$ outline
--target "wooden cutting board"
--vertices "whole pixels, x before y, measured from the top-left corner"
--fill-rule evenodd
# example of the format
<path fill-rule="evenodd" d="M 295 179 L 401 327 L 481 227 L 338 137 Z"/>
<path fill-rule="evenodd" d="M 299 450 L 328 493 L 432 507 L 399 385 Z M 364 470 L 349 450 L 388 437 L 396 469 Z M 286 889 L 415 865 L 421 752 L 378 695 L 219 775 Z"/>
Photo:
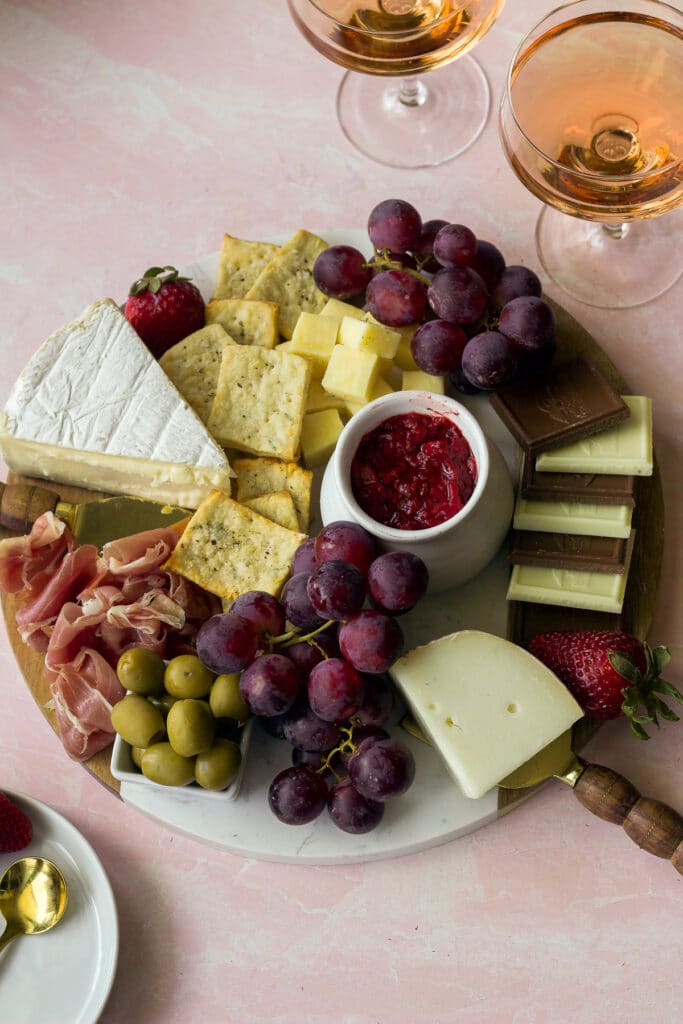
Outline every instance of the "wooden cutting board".
<path fill-rule="evenodd" d="M 664 533 L 664 509 L 660 475 L 656 463 L 653 477 L 639 479 L 633 520 L 636 536 L 624 609 L 625 626 L 641 638 L 647 637 L 654 613 L 661 567 Z M 564 362 L 576 356 L 583 355 L 592 360 L 622 394 L 638 394 L 638 387 L 627 383 L 591 335 L 562 308 L 552 303 L 557 319 L 558 360 Z M 2 595 L 2 607 L 11 646 L 25 681 L 36 703 L 52 727 L 56 731 L 55 715 L 47 706 L 50 696 L 49 687 L 43 675 L 43 657 L 21 641 L 17 631 L 15 617 L 17 603 L 11 595 Z M 84 767 L 111 790 L 118 793 L 120 784 L 110 773 L 110 749 L 105 749 L 84 763 Z M 506 813 L 529 796 L 534 790 L 509 791 L 500 789 L 499 794 L 499 814 Z M 97 499 L 103 495 L 73 487 L 55 485 L 61 496 L 68 501 L 81 502 Z M 580 724 L 575 737 L 577 750 L 581 748 L 597 729 L 597 724 L 586 721 Z M 509 634 L 515 640 L 515 625 L 511 618 Z M 8 482 L 22 482 L 22 478 L 10 474 Z M 9 535 L 0 528 L 0 537 Z"/>

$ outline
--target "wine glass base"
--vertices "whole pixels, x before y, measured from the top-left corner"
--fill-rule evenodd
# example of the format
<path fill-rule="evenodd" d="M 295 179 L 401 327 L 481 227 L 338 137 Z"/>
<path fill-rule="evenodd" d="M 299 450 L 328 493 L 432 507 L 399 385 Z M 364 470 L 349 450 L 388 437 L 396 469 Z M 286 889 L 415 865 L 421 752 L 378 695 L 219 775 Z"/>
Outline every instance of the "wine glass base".
<path fill-rule="evenodd" d="M 540 261 L 549 277 L 569 295 L 586 304 L 597 308 L 620 309 L 635 307 L 652 301 L 673 286 L 683 273 L 683 210 L 676 210 L 659 217 L 633 221 L 620 226 L 589 222 L 569 216 L 552 207 L 544 207 L 536 227 L 536 241 Z"/>
<path fill-rule="evenodd" d="M 431 167 L 445 163 L 465 151 L 480 135 L 487 121 L 491 103 L 490 89 L 482 67 L 470 56 L 466 56 L 410 79 L 406 77 L 391 78 L 347 72 L 342 81 L 337 95 L 337 112 L 343 131 L 351 143 L 365 155 L 382 164 L 403 168 Z"/>

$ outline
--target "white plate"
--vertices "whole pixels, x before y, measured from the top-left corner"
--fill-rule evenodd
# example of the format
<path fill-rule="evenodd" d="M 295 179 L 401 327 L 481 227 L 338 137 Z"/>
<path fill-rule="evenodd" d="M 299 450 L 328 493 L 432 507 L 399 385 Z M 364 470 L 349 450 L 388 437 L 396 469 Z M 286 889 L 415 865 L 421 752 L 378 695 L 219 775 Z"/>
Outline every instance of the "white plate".
<path fill-rule="evenodd" d="M 416 779 L 408 793 L 388 803 L 381 826 L 364 836 L 352 836 L 337 829 L 325 813 L 311 825 L 294 827 L 281 824 L 268 808 L 267 789 L 275 773 L 290 763 L 291 748 L 287 742 L 273 740 L 257 725 L 253 733 L 238 800 L 227 806 L 189 800 L 183 791 L 163 790 L 122 781 L 121 798 L 173 829 L 233 853 L 265 860 L 313 864 L 345 863 L 377 860 L 415 852 L 452 840 L 497 818 L 498 793 L 496 789 L 477 801 L 464 798 L 433 749 L 401 732 L 401 738 L 413 750 L 417 764 Z M 506 593 L 510 569 L 504 552 L 477 579 L 455 590 L 423 599 L 415 610 L 401 620 L 408 648 L 462 628 L 479 628 L 505 637 L 507 620 Z M 458 399 L 472 411 L 491 440 L 498 444 L 512 471 L 516 467 L 517 444 L 490 407 L 487 397 L 458 395 Z M 186 267 L 182 272 L 193 279 L 208 302 L 212 294 L 218 266 L 217 252 Z M 350 244 L 369 254 L 368 236 L 360 231 L 320 232 L 332 244 Z M 287 239 L 275 237 L 272 241 L 280 244 Z M 312 532 L 321 527 L 314 519 Z"/>
<path fill-rule="evenodd" d="M 17 853 L 0 853 L 0 875 L 15 861 L 24 856 L 39 856 L 53 861 L 64 875 L 68 889 L 68 903 L 64 918 L 51 930 L 38 936 L 17 936 L 0 955 L 0 1019 L 8 1024 L 95 1024 L 107 1000 L 113 980 L 118 956 L 118 919 L 112 890 L 102 864 L 90 845 L 72 824 L 47 806 L 25 795 L 3 790 L 32 820 L 33 839 L 29 847 Z M 4 931 L 4 922 L 0 914 L 0 929 Z"/>

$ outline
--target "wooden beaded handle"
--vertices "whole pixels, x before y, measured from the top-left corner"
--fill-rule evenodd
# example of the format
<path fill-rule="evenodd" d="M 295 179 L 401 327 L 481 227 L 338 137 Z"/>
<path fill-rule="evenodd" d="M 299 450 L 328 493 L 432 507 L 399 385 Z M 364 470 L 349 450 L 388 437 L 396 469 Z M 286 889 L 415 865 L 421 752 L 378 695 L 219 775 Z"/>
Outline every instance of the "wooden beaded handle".
<path fill-rule="evenodd" d="M 677 871 L 683 875 L 683 817 L 668 805 L 640 795 L 637 789 L 626 779 L 618 773 L 601 765 L 586 764 L 574 786 L 574 792 L 583 806 L 599 817 L 609 822 L 622 825 L 626 833 L 640 848 L 656 856 L 670 860 Z"/>
<path fill-rule="evenodd" d="M 57 493 L 36 485 L 28 484 L 6 484 L 0 483 L 0 525 L 16 534 L 25 534 L 29 532 L 32 525 L 39 516 L 47 511 L 54 511 L 60 499 Z"/>

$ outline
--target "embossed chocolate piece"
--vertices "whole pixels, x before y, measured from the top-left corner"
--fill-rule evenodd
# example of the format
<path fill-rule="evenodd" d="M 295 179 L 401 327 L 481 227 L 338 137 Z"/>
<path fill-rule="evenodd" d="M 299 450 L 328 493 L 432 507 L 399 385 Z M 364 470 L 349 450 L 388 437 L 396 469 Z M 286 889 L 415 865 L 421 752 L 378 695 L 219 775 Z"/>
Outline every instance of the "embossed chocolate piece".
<path fill-rule="evenodd" d="M 627 541 L 622 538 L 611 538 L 514 530 L 512 535 L 509 559 L 513 564 L 590 572 L 621 573 L 625 572 Z"/>
<path fill-rule="evenodd" d="M 631 507 L 551 501 L 529 501 L 519 495 L 516 501 L 513 518 L 513 528 L 523 530 L 591 536 L 626 538 L 630 535 L 633 512 Z"/>
<path fill-rule="evenodd" d="M 536 460 L 525 452 L 520 481 L 521 495 L 528 500 L 571 502 L 586 504 L 622 505 L 630 507 L 635 506 L 634 489 L 634 477 L 612 474 L 592 473 L 540 472 L 536 467 Z"/>
<path fill-rule="evenodd" d="M 588 360 L 581 358 L 565 364 L 553 364 L 545 374 L 530 380 L 520 380 L 502 387 L 490 397 L 490 404 L 526 452 L 534 455 L 557 448 L 615 426 L 630 416 L 629 407 L 600 371 Z"/>

